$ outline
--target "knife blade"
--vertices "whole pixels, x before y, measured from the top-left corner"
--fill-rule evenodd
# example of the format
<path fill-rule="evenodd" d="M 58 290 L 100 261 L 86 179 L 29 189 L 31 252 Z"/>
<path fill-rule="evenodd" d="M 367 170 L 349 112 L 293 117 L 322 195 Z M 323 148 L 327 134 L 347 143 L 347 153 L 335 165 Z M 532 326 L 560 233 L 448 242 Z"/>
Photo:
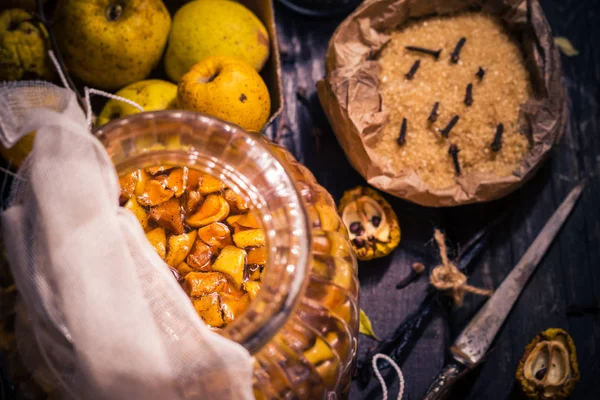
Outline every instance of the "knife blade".
<path fill-rule="evenodd" d="M 580 196 L 585 185 L 585 181 L 579 184 L 573 189 L 547 222 L 544 227 L 519 261 L 490 298 L 459 335 L 450 349 L 453 361 L 446 365 L 430 386 L 423 400 L 438 400 L 447 398 L 454 384 L 467 369 L 477 364 L 482 360 L 530 277 L 543 257 L 565 221 L 570 214 Z"/>

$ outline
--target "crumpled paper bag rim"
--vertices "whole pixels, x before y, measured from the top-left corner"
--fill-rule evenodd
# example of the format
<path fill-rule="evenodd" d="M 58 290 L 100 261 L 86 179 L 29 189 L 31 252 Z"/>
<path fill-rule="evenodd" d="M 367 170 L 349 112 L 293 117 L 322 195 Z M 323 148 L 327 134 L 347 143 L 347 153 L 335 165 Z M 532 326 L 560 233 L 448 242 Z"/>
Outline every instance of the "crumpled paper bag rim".
<path fill-rule="evenodd" d="M 439 207 L 490 201 L 509 194 L 530 179 L 564 131 L 568 117 L 567 93 L 563 84 L 559 53 L 554 43 L 550 27 L 538 2 L 534 0 L 368 0 L 343 21 L 332 36 L 326 56 L 326 77 L 317 83 L 319 99 L 339 142 L 352 166 L 373 186 L 388 193 L 424 206 Z M 372 141 L 386 122 L 386 116 L 382 111 L 378 83 L 379 67 L 374 57 L 390 38 L 387 32 L 402 26 L 408 19 L 465 11 L 472 9 L 480 9 L 499 16 L 504 21 L 507 28 L 522 44 L 526 66 L 530 70 L 535 97 L 521 107 L 522 132 L 530 138 L 532 145 L 530 151 L 513 174 L 505 177 L 475 173 L 457 178 L 457 184 L 444 188 L 431 188 L 412 171 L 398 176 L 389 175 L 382 167 L 384 158 L 373 151 Z"/>

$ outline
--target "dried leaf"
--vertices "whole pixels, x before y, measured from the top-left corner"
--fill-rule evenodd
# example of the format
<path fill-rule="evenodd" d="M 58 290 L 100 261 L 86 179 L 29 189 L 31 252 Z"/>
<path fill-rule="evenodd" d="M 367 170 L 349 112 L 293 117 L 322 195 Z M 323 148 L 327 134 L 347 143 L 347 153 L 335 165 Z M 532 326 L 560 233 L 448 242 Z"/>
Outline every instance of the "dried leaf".
<path fill-rule="evenodd" d="M 373 338 L 379 341 L 380 340 L 373 330 L 372 324 L 369 318 L 365 312 L 361 309 L 360 310 L 360 319 L 359 332 L 363 334 Z"/>
<path fill-rule="evenodd" d="M 563 54 L 569 57 L 576 56 L 580 53 L 579 52 L 566 37 L 555 37 L 554 40 L 555 43 Z"/>

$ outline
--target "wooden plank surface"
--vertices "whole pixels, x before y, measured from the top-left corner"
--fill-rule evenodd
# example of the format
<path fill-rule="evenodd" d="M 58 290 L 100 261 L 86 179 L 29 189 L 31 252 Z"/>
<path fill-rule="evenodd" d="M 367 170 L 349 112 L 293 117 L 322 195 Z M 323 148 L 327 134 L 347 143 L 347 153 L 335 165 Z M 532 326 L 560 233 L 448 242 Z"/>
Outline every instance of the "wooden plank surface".
<path fill-rule="evenodd" d="M 491 203 L 448 209 L 426 208 L 388 197 L 398 214 L 402 230 L 402 241 L 398 250 L 390 257 L 360 264 L 361 306 L 371 318 L 376 333 L 382 337 L 388 334 L 421 302 L 427 283 L 425 278 L 403 290 L 395 290 L 395 284 L 407 274 L 412 263 L 422 258 L 414 248 L 434 254 L 437 250 L 430 241 L 434 225 L 442 228 L 454 244 L 464 243 L 472 234 L 504 211 L 508 211 L 508 218 L 497 227 L 489 246 L 477 262 L 477 266 L 470 279 L 473 284 L 490 289 L 496 288 L 527 248 L 554 210 L 578 180 L 584 177 L 591 178 L 577 207 L 525 290 L 499 335 L 486 362 L 466 379 L 454 394 L 456 399 L 499 399 L 514 398 L 514 373 L 525 345 L 540 331 L 550 327 L 562 327 L 570 332 L 578 348 L 581 381 L 571 399 L 600 399 L 600 319 L 598 315 L 568 316 L 568 306 L 598 304 L 600 293 L 600 221 L 599 217 L 600 185 L 597 176 L 600 165 L 600 44 L 600 2 L 542 0 L 542 4 L 556 36 L 567 36 L 581 53 L 576 57 L 562 59 L 571 101 L 570 123 L 565 136 L 533 180 L 508 197 Z M 276 16 L 281 44 L 285 106 L 283 118 L 268 133 L 272 139 L 279 133 L 280 141 L 311 169 L 319 181 L 338 200 L 344 190 L 365 182 L 349 165 L 322 112 L 316 94 L 315 83 L 324 76 L 324 56 L 329 39 L 341 19 L 317 19 L 300 16 L 277 4 Z M 470 295 L 462 308 L 456 309 L 449 315 L 437 315 L 402 367 L 406 380 L 406 398 L 418 400 L 443 364 L 450 341 L 455 337 L 485 299 Z M 353 382 L 350 399 L 378 399 L 381 393 L 373 378 L 370 387 L 364 388 Z M 361 335 L 359 357 L 375 342 Z M 392 374 L 384 374 L 394 397 L 397 383 Z M 308 103 L 304 104 L 297 96 L 298 90 L 305 90 Z"/>

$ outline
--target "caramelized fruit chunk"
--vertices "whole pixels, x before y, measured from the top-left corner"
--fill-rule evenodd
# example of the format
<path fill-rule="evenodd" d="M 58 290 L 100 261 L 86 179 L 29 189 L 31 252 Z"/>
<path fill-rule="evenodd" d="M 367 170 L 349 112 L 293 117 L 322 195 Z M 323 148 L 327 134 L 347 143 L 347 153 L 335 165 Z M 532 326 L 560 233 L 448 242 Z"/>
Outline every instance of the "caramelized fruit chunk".
<path fill-rule="evenodd" d="M 219 271 L 229 275 L 236 284 L 237 288 L 241 288 L 244 277 L 244 270 L 246 262 L 246 252 L 243 250 L 234 246 L 226 246 L 217 257 L 212 267 L 213 271 Z"/>
<path fill-rule="evenodd" d="M 222 327 L 225 323 L 221 309 L 221 303 L 219 294 L 215 293 L 211 293 L 192 300 L 195 309 L 197 313 L 203 320 L 207 324 L 214 327 Z"/>
<path fill-rule="evenodd" d="M 146 172 L 152 175 L 156 175 L 167 170 L 172 167 L 162 165 L 161 166 L 157 166 L 151 167 L 146 168 Z"/>
<path fill-rule="evenodd" d="M 264 265 L 266 262 L 267 252 L 267 248 L 265 247 L 258 247 L 260 248 L 255 248 L 248 251 L 248 264 L 253 264 Z"/>
<path fill-rule="evenodd" d="M 183 167 L 181 168 L 175 168 L 169 173 L 167 181 L 167 187 L 172 190 L 178 199 L 185 191 L 187 186 L 188 172 L 188 167 Z"/>
<path fill-rule="evenodd" d="M 214 292 L 220 292 L 225 291 L 228 282 L 226 277 L 223 273 L 217 272 L 189 272 L 184 279 L 184 291 L 191 297 L 195 297 Z"/>
<path fill-rule="evenodd" d="M 256 247 L 261 247 L 265 245 L 265 235 L 262 229 L 250 229 L 248 230 L 242 231 L 234 234 L 233 237 L 234 242 L 237 246 L 241 248 Z"/>
<path fill-rule="evenodd" d="M 178 199 L 171 199 L 171 200 L 150 209 L 149 216 L 161 226 L 170 231 L 178 235 L 183 234 L 184 230 L 184 226 L 180 203 Z"/>
<path fill-rule="evenodd" d="M 200 182 L 200 180 L 203 174 L 199 171 L 194 169 L 189 169 L 188 172 L 188 190 L 192 190 L 196 191 L 198 189 Z"/>
<path fill-rule="evenodd" d="M 187 258 L 187 264 L 194 269 L 202 271 L 208 271 L 211 269 L 210 262 L 214 254 L 216 254 L 215 249 L 205 243 L 201 240 L 197 240 L 194 245 L 190 253 Z"/>
<path fill-rule="evenodd" d="M 219 222 L 215 222 L 198 229 L 198 233 L 199 237 L 202 241 L 210 246 L 220 249 L 232 244 L 231 234 L 229 228 L 224 224 Z"/>
<path fill-rule="evenodd" d="M 327 360 L 331 359 L 335 357 L 329 346 L 320 338 L 316 338 L 315 343 L 310 349 L 304 352 L 304 355 L 308 362 L 314 365 L 317 365 Z"/>
<path fill-rule="evenodd" d="M 261 286 L 261 282 L 251 281 L 246 281 L 248 282 L 244 282 L 243 286 L 244 290 L 249 294 L 250 300 L 254 300 L 257 296 Z"/>
<path fill-rule="evenodd" d="M 243 212 L 248 210 L 248 206 L 243 199 L 243 198 L 237 195 L 234 190 L 228 188 L 224 191 L 223 196 L 230 206 L 230 208 L 236 212 Z"/>
<path fill-rule="evenodd" d="M 137 182 L 138 178 L 138 171 L 133 172 L 125 175 L 119 178 L 120 188 L 120 200 L 121 204 L 125 203 L 128 200 L 133 196 Z"/>
<path fill-rule="evenodd" d="M 203 174 L 200 179 L 199 192 L 204 195 L 213 193 L 218 192 L 224 189 L 225 187 L 224 183 L 218 179 L 211 176 L 212 175 Z"/>
<path fill-rule="evenodd" d="M 137 171 L 137 180 L 135 188 L 135 195 L 137 196 L 141 196 L 144 192 L 147 181 L 151 179 L 151 177 L 145 170 L 141 169 Z"/>
<path fill-rule="evenodd" d="M 237 224 L 237 221 L 243 216 L 241 215 L 230 215 L 226 220 L 227 223 L 232 226 Z"/>
<path fill-rule="evenodd" d="M 137 196 L 138 202 L 143 205 L 148 206 L 154 206 L 159 205 L 171 199 L 174 195 L 173 191 L 163 186 L 162 183 L 157 180 L 148 180 L 145 185 L 143 194 Z"/>
<path fill-rule="evenodd" d="M 124 206 L 124 208 L 128 209 L 133 212 L 136 217 L 140 223 L 143 229 L 146 230 L 148 226 L 148 216 L 144 208 L 139 205 L 135 197 L 131 197 Z"/>
<path fill-rule="evenodd" d="M 204 198 L 200 193 L 196 191 L 188 190 L 185 199 L 185 205 L 184 209 L 186 214 L 191 214 L 197 211 L 198 208 L 202 202 Z"/>
<path fill-rule="evenodd" d="M 183 262 L 179 264 L 179 265 L 176 269 L 179 274 L 181 279 L 185 278 L 185 276 L 189 273 L 193 271 L 193 270 L 187 263 Z"/>
<path fill-rule="evenodd" d="M 238 224 L 246 228 L 257 229 L 261 227 L 259 220 L 254 213 L 250 212 L 248 212 L 240 217 L 237 221 L 237 225 Z"/>
<path fill-rule="evenodd" d="M 167 242 L 165 230 L 159 227 L 150 231 L 146 235 L 147 239 L 161 258 L 165 260 L 166 252 L 166 242 Z"/>
<path fill-rule="evenodd" d="M 246 280 L 260 281 L 261 277 L 261 272 L 262 268 L 260 265 L 256 264 L 247 264 L 246 271 Z"/>
<path fill-rule="evenodd" d="M 193 227 L 199 227 L 207 225 L 211 223 L 224 220 L 228 215 L 230 210 L 227 202 L 220 196 L 213 194 L 207 196 L 206 200 L 202 204 L 198 212 L 186 218 L 186 222 Z"/>
<path fill-rule="evenodd" d="M 176 235 L 170 236 L 168 242 L 168 251 L 165 262 L 169 265 L 175 267 L 182 263 L 186 259 L 197 236 L 197 231 L 192 231 L 186 234 Z"/>
<path fill-rule="evenodd" d="M 232 295 L 233 294 L 221 293 L 221 307 L 224 318 L 226 324 L 231 322 L 245 311 L 250 301 L 249 294 L 244 294 L 240 296 Z"/>

